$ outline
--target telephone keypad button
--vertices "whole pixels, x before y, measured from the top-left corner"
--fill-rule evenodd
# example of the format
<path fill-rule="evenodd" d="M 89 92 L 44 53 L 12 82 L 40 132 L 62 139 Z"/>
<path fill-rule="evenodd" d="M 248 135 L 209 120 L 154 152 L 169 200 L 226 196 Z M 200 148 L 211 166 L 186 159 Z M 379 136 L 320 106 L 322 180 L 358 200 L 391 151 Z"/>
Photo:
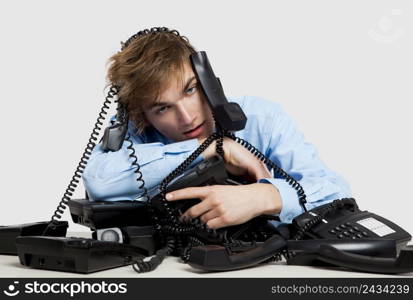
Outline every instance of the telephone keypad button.
<path fill-rule="evenodd" d="M 344 238 L 344 235 L 340 234 L 338 236 L 339 240 L 340 239 Z"/>
<path fill-rule="evenodd" d="M 350 235 L 350 233 L 346 231 L 344 231 L 343 234 L 344 236 L 349 237 Z"/>
<path fill-rule="evenodd" d="M 336 231 L 333 229 L 332 228 L 329 232 L 329 233 L 334 234 L 336 234 Z"/>
<path fill-rule="evenodd" d="M 360 231 L 360 229 L 356 226 L 355 226 L 352 228 L 356 231 Z"/>
<path fill-rule="evenodd" d="M 353 234 L 356 232 L 352 229 L 350 229 L 349 232 Z"/>
<path fill-rule="evenodd" d="M 346 225 L 345 224 L 341 224 L 340 227 L 344 229 L 346 228 Z"/>
<path fill-rule="evenodd" d="M 363 235 L 359 233 L 356 235 L 358 238 L 362 238 L 363 236 Z"/>
<path fill-rule="evenodd" d="M 346 226 L 351 227 L 351 223 L 347 222 L 345 224 Z"/>
<path fill-rule="evenodd" d="M 334 230 L 339 231 L 343 230 L 338 226 L 337 225 L 334 229 Z"/>
<path fill-rule="evenodd" d="M 363 236 L 368 237 L 368 233 L 364 231 L 363 230 L 362 235 L 365 235 Z"/>

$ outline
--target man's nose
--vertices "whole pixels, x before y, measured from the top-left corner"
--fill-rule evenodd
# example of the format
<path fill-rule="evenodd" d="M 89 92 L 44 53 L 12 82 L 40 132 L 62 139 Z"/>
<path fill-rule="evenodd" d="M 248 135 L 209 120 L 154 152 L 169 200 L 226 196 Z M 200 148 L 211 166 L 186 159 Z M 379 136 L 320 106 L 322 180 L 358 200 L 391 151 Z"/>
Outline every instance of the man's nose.
<path fill-rule="evenodd" d="M 179 110 L 178 108 L 179 114 L 179 118 L 182 124 L 187 125 L 185 124 L 190 124 L 193 122 L 194 118 L 194 117 L 190 112 L 184 105 L 180 105 Z"/>

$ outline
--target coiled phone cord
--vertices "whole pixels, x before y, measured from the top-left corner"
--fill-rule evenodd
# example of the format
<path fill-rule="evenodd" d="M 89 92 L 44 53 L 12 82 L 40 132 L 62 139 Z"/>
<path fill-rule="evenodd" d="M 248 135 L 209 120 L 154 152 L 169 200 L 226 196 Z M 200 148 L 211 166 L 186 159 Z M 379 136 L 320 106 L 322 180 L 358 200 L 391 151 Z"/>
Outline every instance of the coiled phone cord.
<path fill-rule="evenodd" d="M 161 239 L 173 237 L 178 237 L 184 235 L 188 235 L 195 232 L 197 230 L 206 229 L 205 225 L 199 225 L 189 221 L 189 224 L 179 220 L 178 214 L 169 204 L 166 199 L 166 189 L 168 184 L 175 178 L 184 172 L 189 166 L 201 153 L 205 151 L 214 140 L 222 139 L 224 135 L 218 133 L 214 133 L 203 142 L 191 155 L 167 176 L 163 180 L 160 184 L 161 204 L 166 214 L 165 219 L 161 222 L 151 204 L 149 212 L 150 211 L 153 222 L 154 229 L 159 234 Z M 168 251 L 163 251 L 159 253 L 157 252 L 149 261 L 137 260 L 133 266 L 134 270 L 138 272 L 147 272 L 147 270 L 152 270 L 153 265 L 152 260 L 156 261 L 163 260 L 165 257 L 158 257 L 165 255 L 166 257 Z M 222 155 L 224 155 L 222 147 L 222 143 L 217 142 L 216 147 L 217 147 L 216 151 Z M 171 245 L 171 253 L 175 248 L 175 244 Z M 218 233 L 211 229 L 210 230 L 215 236 Z"/>
<path fill-rule="evenodd" d="M 235 135 L 218 127 L 218 133 L 213 134 L 201 145 L 182 163 L 163 180 L 160 185 L 160 192 L 162 197 L 161 204 L 167 215 L 162 226 L 155 213 L 153 213 L 154 219 L 155 229 L 162 234 L 177 236 L 189 235 L 199 230 L 203 230 L 222 241 L 220 242 L 228 245 L 238 242 L 232 238 L 229 238 L 225 235 L 207 227 L 206 224 L 201 224 L 194 219 L 189 225 L 185 226 L 178 218 L 178 214 L 171 206 L 166 199 L 166 187 L 173 179 L 182 174 L 193 161 L 215 140 L 217 140 L 217 153 L 224 158 L 223 141 L 224 136 L 232 139 L 247 149 L 256 157 L 270 167 L 270 169 L 287 181 L 297 192 L 300 203 L 305 211 L 307 211 L 305 206 L 306 200 L 306 196 L 302 187 L 293 177 L 288 174 L 269 159 L 255 147 L 245 140 L 235 136 Z M 192 244 L 190 239 L 184 253 L 180 255 L 184 261 L 188 259 Z M 200 241 L 198 239 L 196 245 L 199 245 Z M 276 253 L 274 257 L 280 257 Z M 141 271 L 148 268 L 140 268 Z"/>
<path fill-rule="evenodd" d="M 306 200 L 306 196 L 304 190 L 298 181 L 296 180 L 290 175 L 268 158 L 255 147 L 245 140 L 239 137 L 236 137 L 232 132 L 225 132 L 225 136 L 232 139 L 244 147 L 252 153 L 256 157 L 270 167 L 270 171 L 272 170 L 278 175 L 282 178 L 286 180 L 288 184 L 292 186 L 296 190 L 300 204 L 305 212 L 307 211 L 305 206 Z"/>
<path fill-rule="evenodd" d="M 174 249 L 175 248 L 176 240 L 174 237 L 168 237 L 167 241 L 166 246 L 157 251 L 155 255 L 148 261 L 139 260 L 134 262 L 132 266 L 135 271 L 139 273 L 148 272 L 149 272 L 155 269 L 161 264 L 165 257 L 170 255 Z"/>
<path fill-rule="evenodd" d="M 141 190 L 143 190 L 143 193 L 141 197 L 145 197 L 147 201 L 148 200 L 149 200 L 147 189 L 145 186 L 145 182 L 143 178 L 143 175 L 140 169 L 141 169 L 140 165 L 138 164 L 138 160 L 136 154 L 135 149 L 134 149 L 132 140 L 130 138 L 130 134 L 128 131 L 124 139 L 130 144 L 126 147 L 130 152 L 129 157 L 133 160 L 131 164 L 136 168 L 134 172 L 136 175 L 136 180 L 139 184 L 140 181 L 142 183 L 137 187 Z"/>
<path fill-rule="evenodd" d="M 332 202 L 324 208 L 316 213 L 318 214 L 316 215 L 315 215 L 300 228 L 294 236 L 293 239 L 295 240 L 299 240 L 303 239 L 306 233 L 307 232 L 312 228 L 318 224 L 321 223 L 324 218 L 330 213 L 334 212 L 338 209 L 343 207 L 346 204 L 343 202 L 350 201 L 355 201 L 354 198 L 340 198 L 342 199 L 337 199 Z"/>
<path fill-rule="evenodd" d="M 66 189 L 62 198 L 53 214 L 49 223 L 44 230 L 41 235 L 46 235 L 49 229 L 53 229 L 57 226 L 57 222 L 61 219 L 65 209 L 67 208 L 67 204 L 73 195 L 79 183 L 86 166 L 98 139 L 102 126 L 112 102 L 112 101 L 119 104 L 117 109 L 118 111 L 118 115 L 124 118 L 125 116 L 119 112 L 122 109 L 118 99 L 114 99 L 118 93 L 118 88 L 114 85 L 112 85 L 109 90 L 106 97 L 91 134 L 86 147 L 74 174 L 67 188 Z M 133 160 L 132 164 L 138 167 L 134 172 L 138 175 L 136 180 L 142 182 L 140 188 L 145 186 L 140 169 L 140 167 L 137 163 L 137 158 L 134 150 L 132 146 L 133 145 L 128 132 L 125 138 L 131 145 L 127 147 L 131 152 L 130 156 Z M 147 190 L 144 188 L 144 194 L 147 198 Z"/>

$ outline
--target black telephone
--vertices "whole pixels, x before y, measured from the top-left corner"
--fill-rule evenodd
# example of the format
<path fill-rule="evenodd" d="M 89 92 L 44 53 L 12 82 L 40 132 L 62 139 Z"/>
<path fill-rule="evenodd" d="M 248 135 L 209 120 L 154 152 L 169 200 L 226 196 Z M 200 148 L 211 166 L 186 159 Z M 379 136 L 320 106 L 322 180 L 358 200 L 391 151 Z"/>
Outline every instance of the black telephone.
<path fill-rule="evenodd" d="M 291 264 L 329 264 L 351 267 L 363 271 L 391 272 L 395 273 L 413 271 L 411 248 L 403 246 L 412 238 L 407 232 L 384 218 L 359 210 L 353 199 L 340 199 L 307 212 L 305 192 L 299 183 L 250 144 L 234 135 L 233 131 L 243 129 L 247 119 L 238 104 L 227 102 L 220 82 L 213 72 L 205 52 L 194 52 L 190 57 L 194 72 L 214 114 L 217 130 L 179 166 L 164 179 L 158 187 L 148 192 L 145 187 L 132 143 L 127 132 L 128 120 L 127 109 L 118 101 L 117 121 L 106 129 L 102 141 L 102 148 L 108 151 L 118 151 L 125 140 L 129 142 L 130 156 L 135 160 L 131 163 L 136 166 L 137 179 L 143 192 L 142 199 L 149 200 L 150 205 L 136 205 L 136 201 L 108 205 L 100 202 L 91 204 L 87 200 L 73 201 L 71 197 L 93 148 L 110 100 L 117 95 L 119 87 L 112 86 L 107 97 L 79 166 L 50 222 L 41 226 L 42 234 L 35 236 L 22 236 L 15 230 L 11 239 L 7 228 L 0 228 L 0 239 L 3 232 L 8 234 L 8 243 L 17 235 L 16 244 L 21 263 L 33 267 L 86 273 L 132 263 L 137 272 L 150 271 L 157 267 L 167 255 L 179 255 L 191 266 L 205 270 L 233 270 L 284 258 Z M 213 231 L 197 220 L 179 220 L 180 214 L 197 200 L 180 201 L 174 205 L 164 200 L 166 192 L 186 186 L 195 186 L 213 184 L 244 184 L 224 171 L 222 142 L 224 137 L 231 138 L 248 149 L 277 175 L 287 181 L 296 191 L 304 213 L 294 219 L 293 224 L 275 227 L 271 222 L 272 216 L 259 216 L 244 224 Z M 58 220 L 68 204 L 74 221 L 97 230 L 106 229 L 101 227 L 123 226 L 119 228 L 106 228 L 110 236 L 125 240 L 126 244 L 101 240 L 92 239 L 64 238 L 66 231 Z M 190 164 L 216 139 L 218 155 L 188 170 Z M 122 218 L 122 214 L 129 205 L 153 219 L 146 224 L 133 224 L 133 218 Z M 126 47 L 134 37 L 170 30 L 158 27 L 139 32 L 126 42 Z M 107 211 L 113 207 L 118 218 L 126 222 L 119 225 L 105 217 L 112 215 Z M 78 267 L 74 265 L 80 256 L 82 265 L 93 259 L 93 268 Z M 373 264 L 367 263 L 369 255 L 379 256 Z M 143 259 L 144 254 L 155 254 L 149 262 Z M 108 263 L 99 264 L 108 256 Z M 100 256 L 93 256 L 96 250 Z M 50 232 L 59 237 L 52 237 Z M 63 262 L 62 258 L 70 258 Z M 388 267 L 385 271 L 382 266 Z"/>
<path fill-rule="evenodd" d="M 253 247 L 248 248 L 245 244 L 236 250 L 227 245 L 203 245 L 192 248 L 188 263 L 193 267 L 207 271 L 218 271 L 238 269 L 257 264 L 260 261 L 280 260 L 282 256 L 286 258 L 288 264 L 293 265 L 339 266 L 361 271 L 384 273 L 413 272 L 413 246 L 405 246 L 411 239 L 411 235 L 394 223 L 382 217 L 367 211 L 361 211 L 353 198 L 343 198 L 315 208 L 296 217 L 290 225 L 279 226 L 265 243 L 258 243 Z"/>
<path fill-rule="evenodd" d="M 392 222 L 376 214 L 360 210 L 356 202 L 353 198 L 345 198 L 341 200 L 336 200 L 331 203 L 317 207 L 296 217 L 293 221 L 292 226 L 291 235 L 300 240 L 305 239 L 326 239 L 353 240 L 373 238 L 377 239 L 379 238 L 395 240 L 398 251 L 406 245 L 411 238 L 410 234 L 400 227 Z"/>
<path fill-rule="evenodd" d="M 360 271 L 386 273 L 413 272 L 413 246 L 406 246 L 411 239 L 411 235 L 399 226 L 388 220 L 374 213 L 360 210 L 354 198 L 344 198 L 315 208 L 296 217 L 289 228 L 292 239 L 287 242 L 287 250 L 294 255 L 287 256 L 287 263 L 293 265 L 330 265 L 344 267 Z"/>

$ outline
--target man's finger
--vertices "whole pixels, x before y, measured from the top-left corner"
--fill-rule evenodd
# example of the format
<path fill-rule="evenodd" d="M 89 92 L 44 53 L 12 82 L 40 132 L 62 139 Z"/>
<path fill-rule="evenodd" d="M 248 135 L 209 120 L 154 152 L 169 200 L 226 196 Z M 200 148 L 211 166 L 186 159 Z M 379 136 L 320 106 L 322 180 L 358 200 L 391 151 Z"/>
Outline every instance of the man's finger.
<path fill-rule="evenodd" d="M 207 201 L 201 201 L 201 202 L 191 207 L 182 214 L 182 217 L 192 218 L 196 218 L 206 213 L 211 209 L 208 204 Z"/>
<path fill-rule="evenodd" d="M 223 224 L 222 219 L 219 217 L 215 218 L 214 218 L 210 220 L 206 223 L 207 226 L 212 229 L 216 229 L 226 226 L 226 224 Z"/>
<path fill-rule="evenodd" d="M 166 198 L 168 201 L 172 201 L 186 199 L 198 198 L 202 199 L 206 197 L 209 193 L 211 189 L 207 186 L 204 187 L 190 187 L 174 191 L 166 194 Z"/>
<path fill-rule="evenodd" d="M 200 219 L 202 223 L 208 223 L 208 221 L 213 219 L 219 217 L 220 215 L 217 209 L 212 209 L 207 212 L 201 215 Z"/>

